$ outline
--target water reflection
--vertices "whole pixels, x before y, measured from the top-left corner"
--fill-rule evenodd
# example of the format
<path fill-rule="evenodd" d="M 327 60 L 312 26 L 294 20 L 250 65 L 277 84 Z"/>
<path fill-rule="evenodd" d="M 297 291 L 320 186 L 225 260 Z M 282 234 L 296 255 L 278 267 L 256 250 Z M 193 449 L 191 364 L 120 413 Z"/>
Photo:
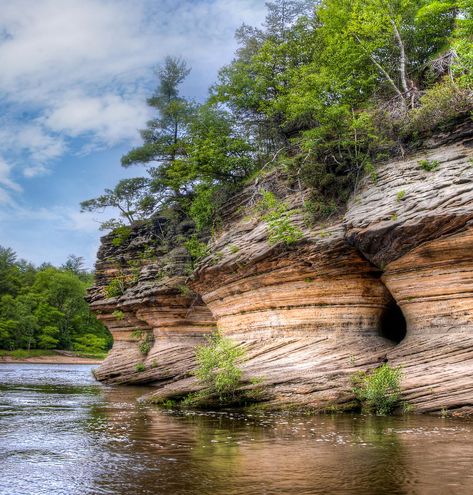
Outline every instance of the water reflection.
<path fill-rule="evenodd" d="M 468 494 L 473 492 L 473 428 L 470 422 L 425 417 L 381 418 L 354 416 L 288 417 L 282 415 L 258 414 L 244 415 L 236 412 L 180 414 L 137 404 L 135 398 L 144 392 L 142 388 L 104 387 L 93 381 L 88 366 L 0 365 L 0 495 L 37 494 L 183 494 L 327 494 L 380 495 L 387 494 Z"/>

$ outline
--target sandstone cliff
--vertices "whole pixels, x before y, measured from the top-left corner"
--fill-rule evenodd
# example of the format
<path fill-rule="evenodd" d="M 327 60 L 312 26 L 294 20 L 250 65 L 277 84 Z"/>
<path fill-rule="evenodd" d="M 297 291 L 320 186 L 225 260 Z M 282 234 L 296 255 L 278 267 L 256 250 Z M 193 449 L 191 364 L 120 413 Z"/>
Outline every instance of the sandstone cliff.
<path fill-rule="evenodd" d="M 176 239 L 192 234 L 192 226 L 163 218 L 135 227 L 128 238 L 118 247 L 112 235 L 104 237 L 98 257 L 96 285 L 89 294 L 92 308 L 113 333 L 115 342 L 112 352 L 95 376 L 110 383 L 149 383 L 157 386 L 155 397 L 169 397 L 199 388 L 193 376 L 195 344 L 216 327 L 246 348 L 245 376 L 262 378 L 265 394 L 261 397 L 272 406 L 304 406 L 320 409 L 349 406 L 352 400 L 350 378 L 355 371 L 369 369 L 385 361 L 404 367 L 403 394 L 417 412 L 437 412 L 443 409 L 464 413 L 473 411 L 473 128 L 467 124 L 427 142 L 422 151 L 378 166 L 376 180 L 366 177 L 359 185 L 344 216 L 310 227 L 300 207 L 305 194 L 274 171 L 241 193 L 223 213 L 223 226 L 210 240 L 210 255 L 193 268 L 192 261 Z M 300 241 L 289 247 L 268 242 L 268 226 L 256 206 L 263 190 L 271 191 L 292 210 L 291 221 L 304 233 Z M 125 281 L 122 296 L 106 298 L 106 286 L 117 276 Z M 432 171 L 423 170 L 422 163 L 432 164 Z"/>

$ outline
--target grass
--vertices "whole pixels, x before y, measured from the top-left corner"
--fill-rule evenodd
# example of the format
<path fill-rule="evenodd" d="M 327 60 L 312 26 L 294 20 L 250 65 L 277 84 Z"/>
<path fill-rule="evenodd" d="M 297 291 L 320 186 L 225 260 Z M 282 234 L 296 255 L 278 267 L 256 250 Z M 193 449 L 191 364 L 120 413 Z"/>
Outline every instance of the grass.
<path fill-rule="evenodd" d="M 84 358 L 95 359 L 104 359 L 108 356 L 108 352 L 97 352 L 93 353 L 89 352 L 79 352 L 75 351 L 74 354 L 75 356 Z"/>
<path fill-rule="evenodd" d="M 35 357 L 49 356 L 56 355 L 56 352 L 49 350 L 44 350 L 40 349 L 28 350 L 18 349 L 13 351 L 5 350 L 0 350 L 0 357 L 10 357 L 14 359 L 23 359 Z"/>

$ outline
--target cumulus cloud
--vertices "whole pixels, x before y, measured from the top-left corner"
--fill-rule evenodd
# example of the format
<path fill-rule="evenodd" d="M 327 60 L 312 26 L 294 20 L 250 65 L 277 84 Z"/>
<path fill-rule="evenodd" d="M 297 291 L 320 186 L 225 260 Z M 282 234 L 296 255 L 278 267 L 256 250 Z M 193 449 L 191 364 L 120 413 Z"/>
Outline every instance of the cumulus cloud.
<path fill-rule="evenodd" d="M 235 48 L 234 31 L 241 23 L 260 24 L 264 17 L 264 0 L 0 0 L 0 154 L 0 233 L 5 238 L 0 241 L 18 249 L 22 246 L 23 254 L 34 260 L 45 259 L 53 252 L 59 257 L 74 251 L 67 243 L 83 243 L 82 248 L 86 251 L 97 243 L 97 218 L 78 214 L 78 204 L 81 198 L 99 194 L 103 188 L 105 179 L 90 181 L 86 171 L 76 167 L 77 158 L 98 150 L 109 150 L 114 162 L 119 161 L 117 150 L 133 144 L 140 138 L 136 130 L 143 127 L 150 116 L 145 100 L 156 84 L 153 69 L 168 55 L 183 57 L 193 69 L 183 88 L 185 95 L 198 100 L 205 98 L 208 86 L 215 81 L 218 68 L 230 61 Z M 113 184 L 115 177 L 111 177 L 107 187 Z"/>
<path fill-rule="evenodd" d="M 86 134 L 90 135 L 91 139 L 101 141 L 108 145 L 112 145 L 131 138 L 137 134 L 137 130 L 149 116 L 148 110 L 141 99 L 137 102 L 132 100 L 128 100 L 122 96 L 111 93 L 92 97 L 85 95 L 71 97 L 54 106 L 43 120 L 43 125 L 56 133 L 65 133 L 70 137 L 76 137 Z"/>
<path fill-rule="evenodd" d="M 219 66 L 230 60 L 234 47 L 232 40 L 235 27 L 244 22 L 259 24 L 263 16 L 264 0 L 83 0 L 14 0 L 0 0 L 1 15 L 0 22 L 0 88 L 7 110 L 0 132 L 0 146 L 17 154 L 24 152 L 28 160 L 16 160 L 23 168 L 23 176 L 30 178 L 47 171 L 49 163 L 80 146 L 87 151 L 100 147 L 106 147 L 137 138 L 137 129 L 143 126 L 149 116 L 144 100 L 153 84 L 152 68 L 168 54 L 183 56 L 194 68 L 187 85 L 189 91 L 203 97 Z"/>

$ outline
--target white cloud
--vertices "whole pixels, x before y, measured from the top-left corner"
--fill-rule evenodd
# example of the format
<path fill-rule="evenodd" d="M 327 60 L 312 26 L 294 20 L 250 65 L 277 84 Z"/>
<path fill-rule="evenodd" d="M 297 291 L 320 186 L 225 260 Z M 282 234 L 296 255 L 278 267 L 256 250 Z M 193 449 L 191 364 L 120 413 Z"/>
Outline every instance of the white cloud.
<path fill-rule="evenodd" d="M 128 139 L 137 134 L 137 130 L 149 116 L 148 110 L 142 98 L 137 101 L 127 100 L 120 95 L 106 94 L 99 97 L 90 97 L 85 95 L 68 98 L 53 108 L 43 121 L 45 127 L 57 133 L 65 133 L 72 138 L 85 134 L 90 134 L 92 139 L 101 141 L 108 145 L 112 145 Z"/>
<path fill-rule="evenodd" d="M 17 191 L 21 191 L 21 187 L 11 179 L 10 174 L 11 176 L 11 167 L 4 159 L 0 157 L 0 184 L 12 190 Z"/>
<path fill-rule="evenodd" d="M 131 143 L 139 139 L 137 129 L 142 128 L 149 116 L 145 101 L 156 83 L 152 69 L 167 55 L 182 56 L 193 69 L 183 88 L 185 95 L 199 99 L 205 98 L 208 86 L 215 80 L 218 68 L 230 61 L 235 47 L 233 36 L 235 28 L 242 23 L 259 24 L 264 16 L 264 0 L 0 0 L 0 153 L 3 158 L 0 162 L 0 219 L 9 230 L 0 233 L 4 238 L 0 242 L 20 246 L 36 260 L 51 252 L 68 254 L 75 251 L 75 232 L 91 238 L 95 248 L 97 240 L 97 218 L 78 214 L 78 196 L 65 197 L 61 189 L 50 186 L 56 179 L 67 187 L 69 182 L 83 188 L 83 172 L 72 165 L 71 156 Z M 87 189 L 87 195 L 98 194 L 104 186 L 103 173 L 101 181 L 95 177 L 86 184 L 94 183 L 98 190 Z M 54 175 L 57 167 L 66 167 L 68 172 Z M 43 251 L 39 253 L 35 239 L 40 239 Z M 24 228 L 18 227 L 17 218 L 23 222 Z M 62 242 L 55 238 L 60 229 Z M 49 172 L 49 177 L 37 178 Z M 18 199 L 22 189 L 26 192 Z"/>
<path fill-rule="evenodd" d="M 0 156 L 0 204 L 7 205 L 12 205 L 13 201 L 11 195 L 11 191 L 18 192 L 22 191 L 20 185 L 13 181 L 11 177 L 12 167 Z"/>
<path fill-rule="evenodd" d="M 194 67 L 186 88 L 203 96 L 216 73 L 218 67 L 230 60 L 234 48 L 233 31 L 242 22 L 258 24 L 263 17 L 264 0 L 83 0 L 40 0 L 0 0 L 1 17 L 0 22 L 0 91 L 12 114 L 5 116 L 0 135 L 0 146 L 17 154 L 24 152 L 27 156 L 26 164 L 22 159 L 23 175 L 30 178 L 45 172 L 50 162 L 73 150 L 66 143 L 80 136 L 82 149 L 87 152 L 137 138 L 137 129 L 144 125 L 149 115 L 145 103 L 145 98 L 153 84 L 152 67 L 169 54 L 182 56 Z"/>
<path fill-rule="evenodd" d="M 112 218 L 111 212 L 106 212 L 102 214 L 92 213 L 81 213 L 76 210 L 69 210 L 63 220 L 62 225 L 63 229 L 77 232 L 78 231 L 82 232 L 95 233 L 99 230 L 100 224 L 106 220 Z"/>

